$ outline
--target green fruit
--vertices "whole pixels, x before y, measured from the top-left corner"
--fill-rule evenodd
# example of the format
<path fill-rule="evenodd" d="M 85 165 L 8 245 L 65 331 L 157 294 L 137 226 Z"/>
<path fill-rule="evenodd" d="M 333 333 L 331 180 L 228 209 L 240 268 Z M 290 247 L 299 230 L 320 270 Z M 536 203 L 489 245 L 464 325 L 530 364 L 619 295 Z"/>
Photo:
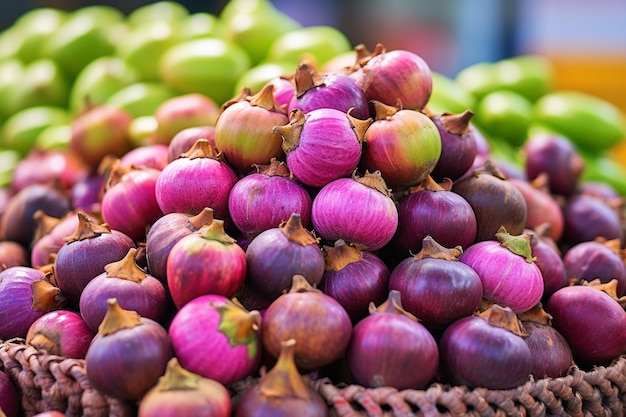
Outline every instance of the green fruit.
<path fill-rule="evenodd" d="M 105 103 L 111 106 L 122 109 L 129 113 L 132 118 L 153 115 L 158 107 L 165 101 L 177 95 L 176 92 L 160 82 L 138 82 L 132 84 L 117 91 L 108 98 Z"/>
<path fill-rule="evenodd" d="M 522 145 L 527 138 L 528 130 L 532 120 L 532 103 L 524 97 L 511 91 L 505 90 L 491 92 L 482 98 L 478 103 L 475 112 L 474 121 L 478 125 L 489 135 L 501 138 L 516 146 Z"/>
<path fill-rule="evenodd" d="M 182 93 L 198 93 L 206 95 L 212 99 L 219 105 L 232 98 L 234 88 L 238 80 L 250 66 L 250 61 L 245 51 L 234 43 L 218 38 L 199 38 L 181 42 L 167 50 L 160 59 L 158 65 L 160 77 L 169 87 Z"/>
<path fill-rule="evenodd" d="M 25 67 L 21 81 L 13 87 L 7 95 L 12 113 L 16 112 L 29 107 L 38 106 L 47 106 L 66 107 L 69 93 L 69 82 L 64 74 L 55 61 L 46 58 L 42 58 L 31 62 Z"/>
<path fill-rule="evenodd" d="M 10 186 L 12 181 L 13 172 L 16 167 L 23 157 L 17 152 L 13 150 L 0 150 L 0 187 L 4 188 Z"/>
<path fill-rule="evenodd" d="M 626 196 L 626 168 L 616 161 L 605 155 L 591 154 L 580 153 L 585 162 L 585 167 L 581 174 L 580 181 L 597 181 L 602 182 L 611 186 L 622 196 Z"/>
<path fill-rule="evenodd" d="M 248 54 L 253 64 L 261 62 L 266 56 L 270 47 L 275 40 L 281 36 L 293 30 L 301 28 L 300 24 L 286 14 L 275 8 L 268 2 L 265 7 L 259 7 L 253 12 L 242 12 L 236 13 L 227 18 L 222 18 L 228 34 L 229 38 L 244 49 Z"/>
<path fill-rule="evenodd" d="M 54 36 L 65 23 L 70 13 L 60 9 L 49 7 L 41 7 L 32 9 L 24 13 L 14 22 L 13 27 L 19 34 L 20 41 L 17 55 L 25 64 L 40 58 L 46 56 L 45 45 L 48 41 L 50 37 Z"/>
<path fill-rule="evenodd" d="M 0 62 L 11 59 L 14 59 L 22 62 L 18 54 L 19 49 L 21 45 L 22 39 L 22 32 L 16 26 L 11 26 L 6 29 L 0 33 Z"/>
<path fill-rule="evenodd" d="M 251 68 L 240 77 L 233 92 L 233 97 L 240 93 L 243 88 L 249 88 L 252 94 L 256 94 L 269 81 L 282 75 L 292 73 L 295 69 L 293 64 L 289 62 L 266 62 Z"/>
<path fill-rule="evenodd" d="M 226 36 L 226 29 L 222 21 L 216 16 L 210 13 L 204 12 L 195 12 L 182 20 L 179 25 L 179 35 L 181 39 L 193 39 L 203 37 L 215 37 L 222 38 Z"/>
<path fill-rule="evenodd" d="M 67 110 L 59 107 L 43 106 L 38 106 L 25 109 L 16 113 L 7 119 L 3 127 L 3 142 L 2 144 L 5 148 L 14 150 L 18 152 L 22 155 L 26 155 L 33 147 L 39 134 L 45 129 L 54 125 L 67 125 L 70 121 L 70 116 Z"/>
<path fill-rule="evenodd" d="M 127 19 L 127 23 L 131 26 L 138 26 L 147 23 L 157 21 L 166 21 L 175 22 L 180 21 L 188 17 L 189 13 L 188 9 L 180 3 L 173 1 L 167 1 L 163 0 L 141 6 L 138 7 L 129 13 Z"/>
<path fill-rule="evenodd" d="M 476 104 L 474 97 L 462 88 L 455 80 L 437 72 L 431 71 L 432 80 L 433 86 L 431 95 L 428 104 L 428 108 L 437 115 L 445 112 L 452 113 L 461 113 L 468 109 L 473 110 Z"/>
<path fill-rule="evenodd" d="M 575 143 L 579 148 L 595 153 L 608 149 L 626 137 L 626 126 L 623 115 L 619 109 L 611 103 L 598 97 L 589 94 L 576 91 L 557 91 L 544 96 L 535 103 L 534 110 L 534 116 L 536 121 L 567 137 Z"/>
<path fill-rule="evenodd" d="M 463 89 L 475 97 L 478 101 L 486 95 L 499 89 L 500 85 L 499 79 L 497 75 L 496 69 L 492 63 L 488 62 L 480 62 L 466 67 L 457 73 L 456 77 L 454 79 Z"/>
<path fill-rule="evenodd" d="M 152 143 L 151 139 L 155 133 L 158 126 L 158 122 L 155 116 L 149 115 L 151 116 L 145 116 L 134 118 L 131 122 L 129 128 L 129 140 L 132 148 L 138 147 Z"/>
<path fill-rule="evenodd" d="M 278 37 L 271 45 L 267 53 L 267 61 L 286 61 L 294 63 L 296 65 L 306 58 L 313 58 L 315 64 L 321 67 L 328 61 L 340 54 L 351 51 L 352 47 L 346 35 L 337 29 L 329 26 L 311 26 L 293 30 Z"/>
<path fill-rule="evenodd" d="M 114 54 L 114 47 L 109 37 L 107 30 L 98 23 L 89 15 L 78 15 L 69 19 L 49 40 L 46 46 L 46 51 L 50 57 L 56 61 L 70 78 L 74 77 L 90 62 L 99 57 Z"/>
<path fill-rule="evenodd" d="M 42 130 L 35 140 L 34 147 L 41 150 L 47 150 L 58 149 L 63 150 L 68 149 L 71 136 L 71 124 L 60 125 L 52 125 Z"/>
<path fill-rule="evenodd" d="M 69 108 L 75 114 L 81 111 L 89 104 L 102 104 L 113 94 L 119 90 L 129 85 L 139 81 L 139 77 L 135 68 L 131 67 L 128 63 L 121 58 L 116 56 L 104 56 L 98 58 L 86 65 L 84 69 L 78 74 L 71 88 L 69 100 Z"/>
<path fill-rule="evenodd" d="M 511 90 L 525 97 L 529 100 L 533 102 L 550 91 L 552 83 L 552 67 L 547 58 L 534 55 L 524 55 L 498 61 L 494 65 L 496 75 L 501 89 Z"/>
<path fill-rule="evenodd" d="M 0 97 L 4 98 L 0 100 L 0 122 L 13 113 L 12 109 L 13 103 L 6 98 L 13 94 L 13 90 L 21 83 L 24 72 L 24 66 L 18 58 L 13 58 L 0 61 Z"/>
<path fill-rule="evenodd" d="M 131 66 L 137 69 L 139 75 L 142 81 L 157 81 L 159 78 L 158 70 L 155 64 L 166 50 L 178 42 L 179 38 L 177 23 L 165 20 L 156 20 L 158 21 L 143 23 L 135 26 L 128 32 L 124 41 L 117 46 L 116 53 Z"/>

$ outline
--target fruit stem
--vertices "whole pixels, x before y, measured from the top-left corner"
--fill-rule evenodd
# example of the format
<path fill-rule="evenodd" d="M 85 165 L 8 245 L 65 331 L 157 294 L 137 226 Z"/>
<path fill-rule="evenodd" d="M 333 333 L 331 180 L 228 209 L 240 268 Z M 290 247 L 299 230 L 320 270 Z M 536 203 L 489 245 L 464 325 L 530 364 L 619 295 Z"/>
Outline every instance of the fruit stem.
<path fill-rule="evenodd" d="M 143 324 L 141 321 L 141 316 L 135 311 L 123 309 L 118 303 L 116 298 L 109 298 L 107 301 L 107 310 L 103 319 L 98 328 L 98 333 L 103 336 L 109 335 L 121 330 L 138 326 Z"/>
<path fill-rule="evenodd" d="M 224 334 L 233 348 L 242 345 L 247 346 L 249 358 L 254 358 L 257 353 L 257 338 L 260 330 L 261 318 L 260 314 L 257 310 L 248 311 L 233 302 L 229 301 L 223 304 L 215 305 L 216 310 L 220 316 L 220 322 L 217 329 Z"/>
<path fill-rule="evenodd" d="M 342 239 L 338 239 L 332 247 L 328 246 L 324 247 L 325 270 L 340 271 L 349 264 L 360 261 L 362 258 L 362 252 L 355 246 L 347 243 Z"/>
<path fill-rule="evenodd" d="M 281 342 L 281 347 L 279 356 L 276 363 L 272 369 L 266 373 L 261 375 L 259 388 L 262 395 L 269 397 L 279 397 L 291 396 L 307 400 L 309 399 L 310 395 L 309 389 L 303 378 L 298 371 L 294 359 L 296 339 L 289 339 L 286 341 Z"/>
<path fill-rule="evenodd" d="M 147 276 L 147 273 L 136 264 L 135 260 L 138 249 L 136 248 L 130 248 L 126 255 L 121 260 L 107 264 L 104 268 L 108 278 L 114 278 L 123 279 L 137 283 L 141 283 Z"/>
<path fill-rule="evenodd" d="M 225 245 L 230 245 L 235 243 L 236 239 L 233 238 L 226 233 L 224 227 L 224 221 L 220 219 L 213 219 L 213 221 L 207 226 L 202 227 L 199 231 L 202 237 L 209 240 L 214 240 L 219 242 Z"/>
<path fill-rule="evenodd" d="M 40 279 L 31 283 L 32 297 L 32 310 L 39 311 L 44 313 L 56 310 L 62 306 L 66 301 L 60 289 L 49 282 L 45 279 Z"/>
<path fill-rule="evenodd" d="M 303 227 L 300 214 L 296 213 L 292 213 L 287 221 L 279 227 L 280 229 L 288 240 L 300 244 L 301 246 L 305 246 L 318 243 L 318 239 L 314 237 Z"/>
<path fill-rule="evenodd" d="M 96 223 L 95 219 L 91 218 L 86 214 L 81 211 L 77 212 L 78 220 L 78 224 L 74 234 L 63 239 L 68 243 L 71 243 L 75 241 L 81 241 L 87 239 L 96 237 L 106 233 L 111 233 L 111 229 L 106 223 L 102 224 Z"/>
<path fill-rule="evenodd" d="M 461 113 L 454 114 L 445 113 L 439 117 L 442 124 L 446 131 L 450 133 L 458 136 L 462 138 L 469 133 L 470 129 L 470 121 L 474 114 L 471 110 L 468 109 Z"/>
<path fill-rule="evenodd" d="M 500 244 L 515 254 L 523 257 L 528 263 L 532 263 L 536 261 L 536 257 L 532 257 L 532 249 L 530 244 L 531 236 L 529 233 L 525 232 L 519 235 L 510 235 L 503 226 L 501 226 L 495 235 Z"/>
<path fill-rule="evenodd" d="M 418 253 L 413 256 L 413 260 L 417 261 L 421 259 L 428 258 L 450 261 L 455 261 L 460 257 L 463 251 L 461 246 L 457 246 L 453 248 L 447 248 L 437 242 L 429 235 L 428 235 L 422 239 L 422 249 Z"/>
<path fill-rule="evenodd" d="M 282 137 L 282 144 L 281 146 L 286 155 L 298 147 L 301 133 L 306 119 L 305 113 L 298 109 L 294 109 L 289 116 L 289 123 L 282 126 L 275 126 L 271 129 L 273 133 L 279 133 Z"/>
<path fill-rule="evenodd" d="M 213 221 L 214 217 L 213 218 L 214 213 L 213 209 L 209 207 L 205 207 L 204 209 L 200 211 L 197 215 L 191 216 L 188 220 L 189 225 L 195 230 L 199 230 L 201 227 L 210 225 Z"/>
<path fill-rule="evenodd" d="M 172 357 L 168 362 L 165 374 L 160 378 L 157 387 L 159 391 L 193 390 L 198 389 L 198 382 L 201 378 L 200 375 L 193 373 L 183 368 L 178 361 L 176 357 Z"/>

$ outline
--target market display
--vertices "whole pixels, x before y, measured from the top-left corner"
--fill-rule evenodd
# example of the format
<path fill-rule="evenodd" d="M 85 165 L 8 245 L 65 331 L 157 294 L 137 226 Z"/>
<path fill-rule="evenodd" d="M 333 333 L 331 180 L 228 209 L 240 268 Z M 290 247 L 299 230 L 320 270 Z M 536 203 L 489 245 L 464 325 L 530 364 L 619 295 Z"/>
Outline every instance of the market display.
<path fill-rule="evenodd" d="M 454 79 L 437 73 L 414 52 L 350 44 L 345 35 L 331 27 L 304 27 L 263 0 L 230 0 L 219 16 L 190 12 L 176 2 L 160 1 L 124 14 L 110 6 L 89 6 L 71 12 L 48 8 L 33 9 L 0 34 L 0 263 L 0 416 L 170 416 L 178 415 L 251 416 L 514 415 L 624 415 L 626 400 L 626 267 L 624 252 L 626 171 L 611 154 L 626 138 L 624 115 L 611 103 L 586 93 L 553 90 L 549 60 L 538 56 L 523 56 L 465 67 Z M 592 388 L 568 397 L 565 389 L 600 371 L 601 395 Z M 544 387 L 554 381 L 555 389 L 513 398 L 521 387 Z M 421 395 L 431 388 L 449 395 L 429 402 Z M 486 393 L 481 404 L 471 399 Z"/>

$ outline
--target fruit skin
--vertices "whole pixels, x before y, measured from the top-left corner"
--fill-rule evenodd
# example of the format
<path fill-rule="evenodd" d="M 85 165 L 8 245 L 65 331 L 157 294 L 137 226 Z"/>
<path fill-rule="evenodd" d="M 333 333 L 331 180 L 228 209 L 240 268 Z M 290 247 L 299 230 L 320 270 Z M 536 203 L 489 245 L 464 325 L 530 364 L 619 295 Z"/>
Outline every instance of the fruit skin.
<path fill-rule="evenodd" d="M 27 108 L 16 113 L 7 119 L 3 127 L 2 136 L 2 144 L 5 148 L 18 151 L 22 155 L 26 155 L 33 147 L 38 135 L 48 127 L 56 125 L 64 125 L 70 122 L 70 116 L 68 112 L 65 108 L 53 106 L 37 106 Z"/>
<path fill-rule="evenodd" d="M 177 95 L 178 93 L 165 84 L 159 81 L 141 81 L 129 85 L 120 89 L 111 95 L 105 102 L 105 104 L 125 110 L 134 118 L 146 116 L 153 116 L 161 104 Z"/>
<path fill-rule="evenodd" d="M 535 103 L 533 117 L 548 128 L 569 138 L 576 146 L 586 151 L 597 154 L 612 147 L 626 137 L 626 122 L 623 115 L 616 106 L 598 97 L 586 93 L 569 90 L 563 90 L 546 94 Z"/>
<path fill-rule="evenodd" d="M 485 95 L 477 104 L 474 121 L 477 126 L 481 127 L 486 134 L 508 142 L 515 146 L 522 145 L 526 140 L 528 136 L 528 129 L 533 118 L 533 107 L 531 102 L 523 96 L 510 90 L 498 90 Z"/>
<path fill-rule="evenodd" d="M 430 111 L 436 114 L 440 114 L 445 112 L 452 113 L 460 113 L 466 110 L 475 108 L 475 97 L 468 92 L 455 80 L 439 72 L 431 71 L 431 75 L 433 87 L 427 106 Z"/>
<path fill-rule="evenodd" d="M 166 50 L 158 62 L 158 69 L 161 80 L 171 88 L 183 93 L 197 93 L 206 95 L 220 105 L 233 97 L 233 89 L 239 78 L 250 66 L 250 60 L 244 50 L 236 44 L 222 39 L 206 37 L 183 41 Z"/>

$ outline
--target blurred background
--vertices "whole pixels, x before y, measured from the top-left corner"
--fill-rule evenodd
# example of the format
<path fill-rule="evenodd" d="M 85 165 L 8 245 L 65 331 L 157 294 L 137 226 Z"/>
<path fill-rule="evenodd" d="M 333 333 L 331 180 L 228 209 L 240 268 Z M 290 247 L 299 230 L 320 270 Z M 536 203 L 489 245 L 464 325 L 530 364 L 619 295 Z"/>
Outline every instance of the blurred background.
<path fill-rule="evenodd" d="M 440 0 L 435 2 L 427 0 L 322 0 L 310 1 L 272 0 L 274 5 L 304 25 L 331 25 L 343 31 L 353 44 L 364 43 L 370 50 L 380 41 L 389 49 L 408 49 L 421 55 L 433 69 L 451 77 L 467 66 L 478 62 L 491 61 L 522 54 L 538 53 L 550 58 L 555 62 L 557 88 L 574 87 L 610 100 L 626 111 L 626 2 L 622 0 L 600 0 L 593 2 L 582 0 L 472 0 Z M 0 28 L 6 28 L 19 16 L 29 9 L 48 6 L 71 10 L 87 5 L 106 4 L 114 6 L 126 13 L 141 5 L 152 3 L 144 0 L 113 0 L 107 1 L 67 0 L 3 0 L 0 4 Z M 180 0 L 191 12 L 202 11 L 219 14 L 227 0 Z"/>

